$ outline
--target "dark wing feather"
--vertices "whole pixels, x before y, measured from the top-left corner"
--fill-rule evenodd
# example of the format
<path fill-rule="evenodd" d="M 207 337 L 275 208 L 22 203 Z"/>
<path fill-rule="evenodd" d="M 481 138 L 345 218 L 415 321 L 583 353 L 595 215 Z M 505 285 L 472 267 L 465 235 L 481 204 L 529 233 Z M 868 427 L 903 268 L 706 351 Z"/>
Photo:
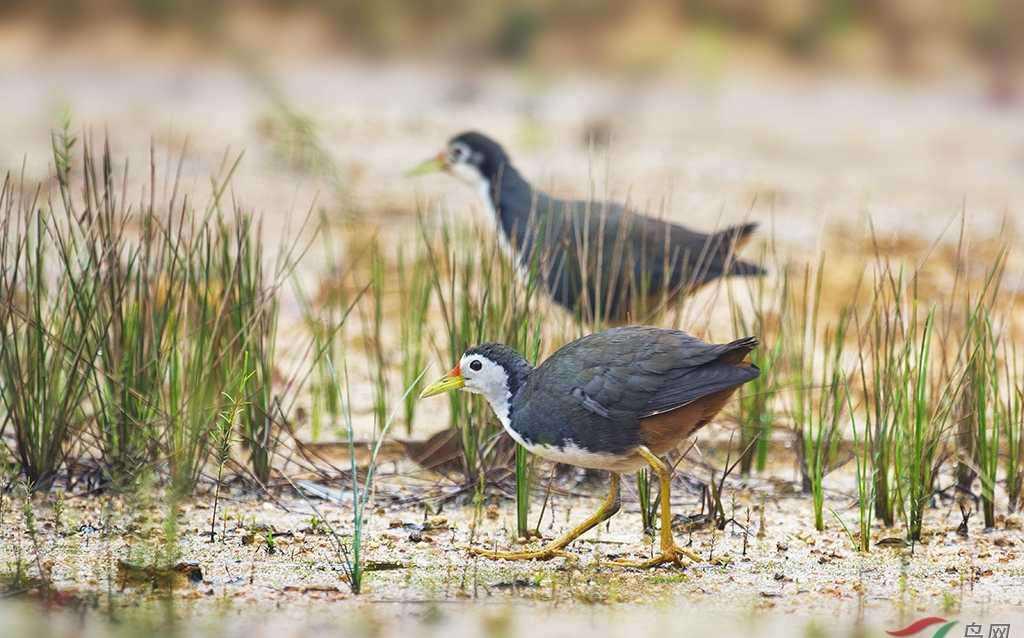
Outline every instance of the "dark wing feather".
<path fill-rule="evenodd" d="M 751 364 L 742 366 L 733 364 L 715 362 L 692 369 L 675 379 L 667 380 L 662 389 L 649 401 L 641 418 L 645 418 L 678 409 L 706 396 L 741 385 L 759 376 L 759 369 Z"/>
<path fill-rule="evenodd" d="M 606 407 L 588 395 L 580 387 L 576 387 L 571 392 L 572 396 L 578 400 L 584 408 L 597 415 L 606 418 L 610 418 L 610 412 Z"/>
<path fill-rule="evenodd" d="M 739 385 L 757 376 L 757 369 L 749 364 L 736 365 L 757 342 L 754 338 L 719 345 L 707 344 L 683 332 L 645 327 L 624 327 L 593 334 L 566 345 L 533 371 L 524 387 L 513 399 L 513 425 L 526 439 L 554 444 L 568 438 L 586 449 L 613 451 L 627 450 L 640 444 L 639 425 L 643 418 L 680 407 L 709 394 Z"/>
<path fill-rule="evenodd" d="M 691 343 L 675 365 L 662 366 L 662 383 L 657 392 L 651 395 L 640 417 L 644 418 L 677 409 L 705 396 L 741 385 L 757 377 L 759 373 L 757 366 L 741 363 L 746 355 L 759 344 L 756 337 L 748 337 L 725 344 L 712 345 L 701 342 L 699 346 Z"/>
<path fill-rule="evenodd" d="M 732 259 L 733 245 L 753 232 L 757 224 L 748 224 L 709 234 L 694 231 L 672 223 L 639 214 L 618 203 L 597 201 L 561 200 L 537 192 L 530 232 L 525 238 L 524 261 L 538 257 L 548 289 L 557 302 L 573 310 L 581 304 L 588 313 L 597 311 L 608 318 L 624 318 L 632 306 L 632 297 L 639 293 L 656 296 L 666 289 L 672 293 L 701 285 L 725 274 L 751 275 L 764 273 L 759 267 Z"/>
<path fill-rule="evenodd" d="M 628 327 L 611 330 L 584 338 L 574 344 L 576 352 L 569 359 L 583 364 L 577 372 L 579 396 L 599 405 L 606 411 L 641 418 L 676 408 L 703 396 L 744 383 L 758 376 L 757 368 L 736 365 L 758 342 L 753 337 L 724 344 L 708 344 L 683 332 L 653 328 Z"/>

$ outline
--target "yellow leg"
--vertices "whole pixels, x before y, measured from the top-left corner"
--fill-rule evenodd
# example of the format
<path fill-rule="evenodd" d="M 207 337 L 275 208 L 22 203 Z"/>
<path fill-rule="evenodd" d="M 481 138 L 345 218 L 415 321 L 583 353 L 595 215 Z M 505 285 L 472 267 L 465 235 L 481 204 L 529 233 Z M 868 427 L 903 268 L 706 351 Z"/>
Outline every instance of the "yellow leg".
<path fill-rule="evenodd" d="M 609 494 L 595 513 L 566 534 L 538 550 L 515 552 L 503 552 L 486 550 L 475 547 L 468 550 L 473 554 L 496 560 L 546 560 L 559 556 L 568 556 L 567 552 L 563 551 L 565 547 L 585 533 L 611 517 L 620 509 L 620 476 L 614 472 L 611 476 L 611 482 Z"/>
<path fill-rule="evenodd" d="M 700 562 L 700 557 L 693 551 L 676 545 L 672 531 L 671 520 L 671 471 L 665 463 L 644 446 L 640 446 L 637 451 L 650 465 L 659 478 L 660 484 L 660 555 L 646 561 L 633 562 L 629 561 L 616 561 L 616 565 L 629 567 L 646 568 L 653 567 L 667 563 L 682 564 L 684 559 L 695 562 Z"/>

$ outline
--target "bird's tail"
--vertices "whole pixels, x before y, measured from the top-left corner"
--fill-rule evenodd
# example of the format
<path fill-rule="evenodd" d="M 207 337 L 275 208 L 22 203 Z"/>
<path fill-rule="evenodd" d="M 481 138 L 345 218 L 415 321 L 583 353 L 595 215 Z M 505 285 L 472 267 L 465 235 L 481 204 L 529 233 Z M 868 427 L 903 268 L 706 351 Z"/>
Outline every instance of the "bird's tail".
<path fill-rule="evenodd" d="M 724 363 L 736 364 L 743 363 L 747 355 L 759 345 L 759 339 L 753 335 L 745 338 L 738 339 L 721 346 L 722 351 L 717 360 Z M 749 364 L 752 368 L 753 378 L 757 376 L 757 367 Z"/>
<path fill-rule="evenodd" d="M 744 353 L 749 352 L 759 346 L 759 338 L 755 336 L 749 336 L 729 342 L 725 347 L 729 351 L 743 351 Z"/>
<path fill-rule="evenodd" d="M 758 222 L 752 222 L 727 228 L 714 234 L 712 237 L 722 243 L 720 244 L 727 249 L 731 248 L 735 250 L 743 246 L 750 238 L 758 226 Z"/>
<path fill-rule="evenodd" d="M 713 237 L 723 254 L 732 256 L 724 274 L 731 276 L 761 276 L 767 274 L 764 269 L 753 263 L 737 259 L 735 254 L 750 238 L 758 226 L 757 221 L 731 227 L 715 233 Z"/>

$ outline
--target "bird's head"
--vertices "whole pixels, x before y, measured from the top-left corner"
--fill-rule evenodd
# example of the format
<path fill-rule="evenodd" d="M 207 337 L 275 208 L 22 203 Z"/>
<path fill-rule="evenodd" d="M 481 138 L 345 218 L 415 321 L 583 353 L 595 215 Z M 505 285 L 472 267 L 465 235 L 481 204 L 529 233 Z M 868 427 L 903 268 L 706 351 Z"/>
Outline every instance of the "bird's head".
<path fill-rule="evenodd" d="M 505 422 L 510 416 L 510 400 L 526 380 L 532 368 L 522 355 L 512 348 L 502 344 L 489 343 L 470 348 L 465 352 L 456 366 L 443 377 L 423 390 L 419 397 L 424 398 L 459 389 L 484 396 L 498 416 Z"/>
<path fill-rule="evenodd" d="M 450 139 L 445 149 L 433 157 L 423 162 L 407 172 L 408 176 L 422 175 L 440 171 L 445 171 L 477 189 L 482 185 L 489 187 L 504 168 L 510 164 L 510 159 L 500 144 L 483 134 L 471 130 L 459 134 Z"/>

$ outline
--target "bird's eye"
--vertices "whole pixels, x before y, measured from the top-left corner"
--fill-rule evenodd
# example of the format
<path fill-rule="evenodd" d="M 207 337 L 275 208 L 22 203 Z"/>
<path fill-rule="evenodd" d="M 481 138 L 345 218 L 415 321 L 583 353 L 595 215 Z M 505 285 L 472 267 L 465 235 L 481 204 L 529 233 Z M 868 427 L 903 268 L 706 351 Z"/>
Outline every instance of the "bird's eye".
<path fill-rule="evenodd" d="M 474 360 L 470 362 L 469 366 L 471 370 L 476 371 L 480 371 L 482 368 L 482 364 L 480 360 Z"/>
<path fill-rule="evenodd" d="M 460 163 L 466 161 L 470 154 L 469 149 L 465 146 L 461 144 L 456 144 L 451 147 L 449 151 L 449 159 L 451 163 Z"/>

